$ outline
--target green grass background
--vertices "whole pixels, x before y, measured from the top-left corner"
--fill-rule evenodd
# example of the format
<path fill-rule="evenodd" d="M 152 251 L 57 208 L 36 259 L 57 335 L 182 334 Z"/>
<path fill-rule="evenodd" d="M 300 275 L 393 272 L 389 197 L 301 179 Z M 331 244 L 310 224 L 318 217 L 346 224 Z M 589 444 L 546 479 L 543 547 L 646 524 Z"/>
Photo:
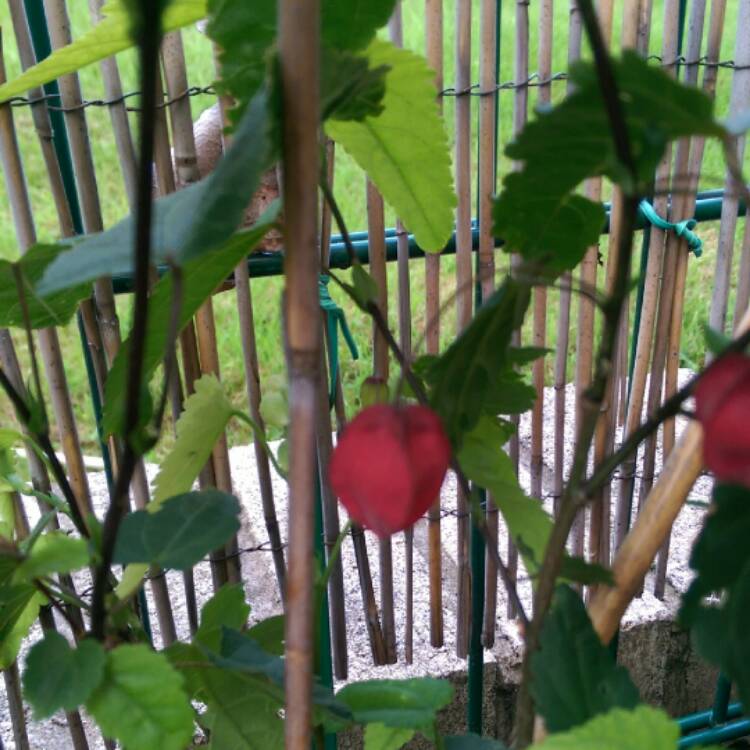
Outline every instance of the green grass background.
<path fill-rule="evenodd" d="M 706 245 L 702 259 L 690 261 L 683 339 L 683 359 L 689 366 L 698 366 L 705 356 L 701 324 L 707 318 L 714 272 L 717 222 L 702 224 L 698 230 Z M 107 111 L 103 108 L 88 108 L 87 116 L 105 223 L 109 226 L 128 214 L 127 203 Z M 57 222 L 39 146 L 27 108 L 13 110 L 40 241 L 58 238 Z M 262 380 L 283 374 L 284 364 L 280 339 L 280 279 L 256 279 L 252 285 Z M 223 382 L 237 405 L 245 403 L 244 379 L 233 292 L 214 297 Z M 90 400 L 77 329 L 72 325 L 61 331 L 68 378 L 86 450 L 95 449 Z M 371 371 L 370 321 L 353 308 L 333 288 L 332 293 L 344 307 L 361 352 L 360 360 L 352 361 L 345 350 L 341 351 L 342 372 L 347 400 L 355 408 L 359 384 Z M 366 228 L 363 174 L 346 154 L 337 153 L 335 189 L 351 231 Z M 207 85 L 215 78 L 209 41 L 193 28 L 183 32 L 191 85 Z M 423 0 L 403 0 L 405 46 L 423 53 Z M 500 81 L 513 78 L 514 34 L 514 4 L 505 2 L 502 19 Z M 553 71 L 566 70 L 568 2 L 555 2 Z M 17 258 L 18 249 L 4 183 L 0 180 L 0 258 Z M 424 262 L 411 263 L 412 312 L 415 341 L 424 329 Z M 724 167 L 720 148 L 712 142 L 706 150 L 701 189 L 722 187 Z M 455 0 L 445 0 L 445 85 L 449 87 L 454 79 L 454 24 Z M 5 61 L 9 80 L 20 72 L 7 4 L 0 5 L 0 27 L 5 29 Z M 500 143 L 505 145 L 512 137 L 513 92 L 499 93 Z M 80 72 L 85 99 L 105 97 L 96 64 Z M 722 59 L 733 57 L 737 3 L 728 3 Z M 87 3 L 76 0 L 69 3 L 74 38 L 90 26 Z M 117 56 L 126 92 L 137 88 L 137 70 L 132 52 Z M 727 113 L 732 71 L 720 70 L 716 109 L 720 115 Z M 660 53 L 663 0 L 655 0 L 651 53 Z M 473 81 L 478 81 L 479 1 L 473 0 Z M 455 286 L 453 258 L 443 258 L 442 298 L 448 300 Z M 537 52 L 538 3 L 530 4 L 532 37 L 529 68 L 534 71 Z M 449 305 L 442 320 L 441 339 L 445 346 L 455 334 L 454 309 Z M 449 139 L 453 140 L 454 99 L 445 98 L 445 121 Z M 548 329 L 553 349 L 557 298 L 552 293 L 548 310 Z M 216 100 L 205 95 L 192 98 L 193 119 Z M 123 327 L 127 327 L 130 314 L 127 298 L 118 299 Z M 473 97 L 473 140 L 476 145 L 478 98 Z M 622 3 L 617 3 L 614 39 L 619 38 Z M 570 361 L 575 357 L 575 311 L 572 318 Z M 499 179 L 509 170 L 509 161 L 500 155 Z M 554 83 L 554 98 L 564 96 L 565 83 Z M 395 266 L 389 267 L 390 290 L 396 289 Z M 247 439 L 246 433 L 231 433 L 232 441 Z M 2 411 L 6 421 L 12 418 L 7 403 Z M 537 89 L 531 89 L 530 104 L 533 109 Z M 387 211 L 387 225 L 394 224 L 393 212 Z M 396 327 L 395 308 L 391 312 L 391 324 Z M 506 256 L 500 256 L 499 265 L 503 268 Z"/>

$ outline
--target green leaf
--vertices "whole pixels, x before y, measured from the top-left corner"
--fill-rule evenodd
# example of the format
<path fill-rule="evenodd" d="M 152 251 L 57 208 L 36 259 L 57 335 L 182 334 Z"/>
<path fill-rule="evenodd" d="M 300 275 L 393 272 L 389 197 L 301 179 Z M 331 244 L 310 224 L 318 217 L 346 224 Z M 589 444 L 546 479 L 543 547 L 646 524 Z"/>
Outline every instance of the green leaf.
<path fill-rule="evenodd" d="M 262 90 L 253 99 L 237 130 L 232 145 L 211 174 L 199 182 L 155 201 L 152 229 L 152 263 L 157 264 L 170 263 L 181 266 L 207 253 L 224 247 L 240 224 L 248 204 L 271 160 L 267 98 Z M 37 288 L 40 294 L 45 295 L 104 276 L 127 275 L 133 272 L 135 220 L 132 215 L 107 231 L 87 236 L 74 244 L 73 248 L 48 265 Z M 193 271 L 185 268 L 185 275 Z"/>
<path fill-rule="evenodd" d="M 493 500 L 498 507 L 523 558 L 527 570 L 532 577 L 536 575 L 543 559 L 553 522 L 538 500 L 527 496 L 520 485 L 510 458 L 502 449 L 502 445 L 507 441 L 508 433 L 503 423 L 484 415 L 473 430 L 465 436 L 463 444 L 457 455 L 460 466 L 470 480 L 490 492 Z M 593 566 L 580 559 L 565 557 L 561 573 L 562 578 L 570 580 L 607 583 L 611 582 L 611 573 L 598 566 Z"/>
<path fill-rule="evenodd" d="M 266 750 L 284 747 L 284 723 L 280 713 L 284 705 L 281 701 L 256 690 L 248 689 L 249 685 L 246 681 L 234 675 L 226 675 L 218 670 L 212 670 L 204 678 L 204 693 L 209 701 L 211 717 L 208 726 L 211 736 L 210 750 Z"/>
<path fill-rule="evenodd" d="M 41 536 L 34 545 L 29 555 L 19 566 L 16 573 L 16 581 L 21 582 L 29 582 L 35 578 L 41 578 L 56 573 L 68 573 L 83 568 L 89 563 L 90 555 L 86 540 L 69 537 L 64 532 L 54 531 Z"/>
<path fill-rule="evenodd" d="M 68 288 L 44 298 L 40 297 L 35 287 L 47 269 L 70 246 L 65 244 L 53 245 L 38 245 L 31 247 L 17 263 L 21 268 L 26 300 L 31 325 L 33 329 L 64 325 L 69 321 L 76 309 L 79 302 L 90 293 L 88 287 L 79 285 Z M 24 321 L 13 268 L 14 264 L 0 259 L 0 327 L 24 327 Z"/>
<path fill-rule="evenodd" d="M 132 563 L 153 563 L 164 569 L 186 570 L 197 564 L 210 552 L 221 547 L 239 530 L 240 504 L 234 496 L 213 489 L 187 493 L 173 497 L 163 503 L 156 512 L 141 510 L 128 514 L 121 524 L 114 551 L 114 562 L 125 565 Z"/>
<path fill-rule="evenodd" d="M 415 734 L 414 730 L 394 727 L 389 727 L 380 723 L 372 723 L 365 726 L 364 741 L 364 750 L 398 750 L 404 746 Z"/>
<path fill-rule="evenodd" d="M 170 664 L 165 656 L 154 652 L 144 645 L 121 645 L 108 654 L 104 680 L 86 702 L 86 707 L 106 736 L 119 740 L 125 748 L 141 750 L 184 750 L 193 737 L 193 710 L 183 687 L 183 678 Z"/>
<path fill-rule="evenodd" d="M 503 744 L 496 740 L 481 737 L 475 734 L 469 734 L 458 736 L 448 736 L 444 738 L 444 750 L 507 750 Z"/>
<path fill-rule="evenodd" d="M 597 717 L 570 731 L 552 735 L 542 742 L 531 746 L 533 750 L 675 750 L 679 736 L 679 726 L 662 711 L 643 705 L 631 711 L 616 709 Z"/>
<path fill-rule="evenodd" d="M 189 491 L 209 457 L 216 442 L 224 430 L 234 411 L 233 407 L 226 396 L 219 380 L 214 375 L 205 375 L 195 382 L 195 392 L 184 402 L 184 410 L 176 426 L 177 438 L 171 451 L 162 464 L 155 480 L 154 495 L 150 508 L 157 507 L 166 499 Z"/>
<path fill-rule="evenodd" d="M 203 607 L 201 611 L 200 626 L 194 636 L 196 642 L 208 649 L 218 652 L 221 648 L 222 632 L 224 627 L 240 630 L 245 626 L 251 607 L 246 603 L 244 591 L 242 586 L 225 584 L 216 593 Z"/>
<path fill-rule="evenodd" d="M 682 623 L 691 627 L 693 639 L 699 653 L 709 661 L 719 666 L 736 684 L 740 699 L 745 707 L 750 706 L 750 640 L 747 635 L 750 630 L 750 550 L 746 542 L 750 526 L 750 490 L 740 486 L 716 485 L 713 495 L 713 510 L 707 516 L 705 525 L 692 551 L 690 565 L 698 574 L 684 596 L 679 616 Z M 721 605 L 703 603 L 703 598 L 710 594 L 716 594 Z"/>
<path fill-rule="evenodd" d="M 242 259 L 250 253 L 272 225 L 275 212 L 258 221 L 253 229 L 236 234 L 220 249 L 192 261 L 185 267 L 183 274 L 183 296 L 180 311 L 180 328 L 184 328 L 203 303 L 228 276 Z M 148 379 L 165 358 L 174 290 L 172 273 L 163 277 L 155 286 L 150 301 L 144 360 L 144 380 Z M 125 393 L 131 342 L 129 338 L 120 349 L 106 380 L 103 428 L 108 435 L 123 432 Z"/>
<path fill-rule="evenodd" d="M 507 415 L 524 413 L 532 408 L 536 399 L 536 389 L 526 381 L 524 376 L 510 368 L 504 371 L 497 373 L 493 379 L 484 404 L 484 411 L 489 414 L 494 415 L 502 414 Z"/>
<path fill-rule="evenodd" d="M 283 615 L 278 615 L 267 618 L 248 629 L 247 635 L 259 644 L 265 651 L 278 656 L 283 656 L 284 650 L 285 621 Z"/>
<path fill-rule="evenodd" d="M 485 405 L 498 373 L 506 371 L 509 363 L 509 349 L 512 333 L 521 324 L 529 303 L 529 290 L 509 277 L 480 309 L 470 324 L 437 361 L 429 367 L 429 379 L 432 385 L 431 402 L 441 419 L 455 447 L 460 447 L 463 435 L 474 427 L 485 410 Z"/>
<path fill-rule="evenodd" d="M 47 631 L 43 640 L 35 644 L 29 652 L 23 677 L 24 695 L 33 707 L 35 721 L 47 718 L 60 709 L 72 711 L 88 699 L 104 678 L 106 655 L 104 649 L 96 640 L 84 639 L 75 648 L 71 648 L 66 639 L 56 631 Z"/>
<path fill-rule="evenodd" d="M 356 722 L 369 724 L 380 723 L 389 727 L 422 730 L 431 726 L 435 720 L 436 713 L 450 702 L 453 696 L 453 688 L 448 681 L 429 678 L 400 680 L 371 680 L 349 684 L 337 693 L 337 699 L 349 708 Z"/>
<path fill-rule="evenodd" d="M 368 116 L 377 117 L 383 112 L 382 102 L 386 89 L 385 77 L 391 68 L 384 65 L 371 69 L 368 58 L 343 51 L 324 47 L 322 51 L 321 66 L 321 118 L 324 122 L 330 118 L 345 121 L 349 120 L 362 121 Z"/>
<path fill-rule="evenodd" d="M 574 93 L 554 108 L 540 113 L 505 150 L 509 158 L 523 163 L 522 169 L 507 175 L 503 182 L 503 189 L 494 207 L 495 235 L 505 238 L 505 251 L 520 254 L 536 271 L 554 276 L 576 266 L 589 246 L 597 243 L 605 219 L 603 207 L 575 194 L 576 187 L 587 177 L 603 175 L 628 187 L 629 176 L 618 162 L 606 110 L 594 66 L 588 63 L 573 67 Z M 684 86 L 634 53 L 626 52 L 614 67 L 639 176 L 640 188 L 650 180 L 668 142 L 673 139 L 692 134 L 720 135 L 725 131 L 713 120 L 711 99 L 697 89 Z"/>
<path fill-rule="evenodd" d="M 592 625 L 580 596 L 567 586 L 558 586 L 552 607 L 545 620 L 540 639 L 540 648 L 532 657 L 532 692 L 538 712 L 544 719 L 547 730 L 551 733 L 566 731 L 614 708 L 635 708 L 639 702 L 639 694 L 626 669 L 618 665 L 609 649 L 602 644 Z"/>
<path fill-rule="evenodd" d="M 288 424 L 289 420 L 289 408 L 287 395 L 286 391 L 279 390 L 265 389 L 260 405 L 260 413 L 266 427 L 275 427 L 281 429 L 285 428 Z"/>
<path fill-rule="evenodd" d="M 706 347 L 712 354 L 717 355 L 721 354 L 732 341 L 732 338 L 720 331 L 713 329 L 708 323 L 704 323 L 703 326 Z"/>
<path fill-rule="evenodd" d="M 456 205 L 447 139 L 437 107 L 433 73 L 421 57 L 377 39 L 366 50 L 372 68 L 385 65 L 391 68 L 386 77 L 386 88 L 382 113 L 377 117 L 367 117 L 362 122 L 329 120 L 325 126 L 326 132 L 346 150 L 368 174 L 388 202 L 415 236 L 417 242 L 425 251 L 441 251 L 450 237 L 453 229 L 453 210 Z"/>
<path fill-rule="evenodd" d="M 373 40 L 376 30 L 387 24 L 397 0 L 322 0 L 322 11 L 321 32 L 324 43 L 334 49 L 355 50 L 364 49 Z"/>
<path fill-rule="evenodd" d="M 238 121 L 251 98 L 264 83 L 269 67 L 270 51 L 275 42 L 277 30 L 277 16 L 276 3 L 271 0 L 258 0 L 254 2 L 237 2 L 233 0 L 208 0 L 210 17 L 206 32 L 218 47 L 221 76 L 218 86 L 221 92 L 231 95 L 238 103 L 231 113 L 234 123 Z"/>
<path fill-rule="evenodd" d="M 70 45 L 58 50 L 38 64 L 30 68 L 20 76 L 0 87 L 0 102 L 78 70 L 129 48 L 134 44 L 130 31 L 131 23 L 126 4 L 121 0 L 108 0 L 101 9 L 104 19 L 96 26 Z M 170 31 L 195 23 L 206 15 L 206 0 L 171 0 L 162 18 L 162 25 L 165 31 Z"/>
<path fill-rule="evenodd" d="M 47 600 L 33 586 L 25 584 L 8 585 L 0 586 L 0 669 L 5 669 L 16 659 L 22 639 L 27 635 L 29 630 L 36 619 L 40 607 Z"/>

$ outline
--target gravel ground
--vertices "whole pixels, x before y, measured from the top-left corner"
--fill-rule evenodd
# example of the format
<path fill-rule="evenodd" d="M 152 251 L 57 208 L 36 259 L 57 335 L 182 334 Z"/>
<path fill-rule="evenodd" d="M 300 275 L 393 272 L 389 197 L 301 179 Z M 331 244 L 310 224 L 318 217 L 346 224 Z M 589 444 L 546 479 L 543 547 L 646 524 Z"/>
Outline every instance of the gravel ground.
<path fill-rule="evenodd" d="M 398 642 L 398 664 L 381 667 L 373 667 L 356 564 L 351 543 L 344 544 L 342 555 L 347 616 L 348 679 L 420 676 L 428 673 L 437 676 L 465 671 L 466 663 L 455 654 L 456 596 L 456 522 L 450 515 L 442 523 L 443 551 L 445 647 L 437 649 L 430 646 L 426 522 L 420 521 L 414 528 L 414 581 L 413 664 L 405 664 L 403 647 L 405 626 L 405 543 L 403 534 L 392 539 L 396 630 Z M 653 597 L 653 573 L 649 574 L 643 596 L 632 604 L 625 616 L 625 626 L 674 617 L 680 593 L 687 587 L 691 577 L 687 562 L 692 541 L 699 530 L 704 511 L 700 505 L 688 504 L 683 509 L 674 528 L 669 562 L 667 592 L 664 602 Z M 243 506 L 243 521 L 240 542 L 241 549 L 255 548 L 267 539 L 252 445 L 231 449 L 232 471 L 236 492 Z M 241 559 L 248 600 L 252 606 L 251 619 L 256 621 L 282 611 L 270 551 L 247 551 Z M 511 679 L 518 670 L 521 642 L 515 623 L 499 616 L 494 648 L 485 652 L 485 660 L 497 663 L 501 671 Z M 44 722 L 33 722 L 29 711 L 29 737 L 33 749 L 66 750 L 72 747 L 62 714 Z M 179 637 L 187 640 L 189 631 L 181 574 L 170 571 L 167 575 Z M 0 736 L 8 750 L 15 750 L 5 691 L 0 687 Z M 528 464 L 530 441 L 529 419 L 523 418 L 519 431 L 521 442 L 521 482 L 528 487 Z M 208 563 L 195 568 L 195 584 L 200 605 L 211 596 L 211 578 Z M 90 482 L 96 508 L 101 512 L 108 498 L 103 473 L 91 472 Z M 375 591 L 379 600 L 378 559 L 378 541 L 368 534 L 367 541 Z M 274 488 L 279 519 L 286 519 L 286 485 L 274 474 Z M 553 428 L 554 392 L 549 388 L 545 394 L 545 431 L 551 436 Z M 709 497 L 711 484 L 709 477 L 700 477 L 691 494 L 691 500 L 704 501 Z M 443 509 L 448 512 L 455 509 L 455 482 L 449 476 L 443 490 Z M 553 460 L 552 440 L 547 439 L 545 454 L 545 490 L 550 489 Z M 36 627 L 23 647 L 18 663 L 22 665 L 30 644 L 41 636 Z M 530 583 L 522 579 L 519 592 L 526 602 L 530 597 Z M 505 613 L 506 597 L 501 585 L 498 594 L 498 613 Z M 89 731 L 90 748 L 102 748 L 103 744 L 93 731 Z M 77 583 L 82 592 L 91 584 L 82 574 Z M 152 610 L 151 615 L 156 641 L 160 642 L 156 617 Z M 573 388 L 568 386 L 568 404 L 573 401 Z M 152 480 L 157 467 L 148 466 L 149 475 Z M 573 425 L 569 419 L 567 435 L 572 436 Z M 547 497 L 544 504 L 549 508 L 552 501 Z"/>

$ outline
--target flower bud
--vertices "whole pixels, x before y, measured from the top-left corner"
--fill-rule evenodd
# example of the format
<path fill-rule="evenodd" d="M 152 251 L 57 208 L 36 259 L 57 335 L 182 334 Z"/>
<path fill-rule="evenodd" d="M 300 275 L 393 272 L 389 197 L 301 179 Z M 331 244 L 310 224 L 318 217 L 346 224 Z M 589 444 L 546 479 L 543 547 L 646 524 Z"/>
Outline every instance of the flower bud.
<path fill-rule="evenodd" d="M 370 376 L 363 381 L 360 388 L 360 400 L 363 408 L 378 404 L 383 404 L 388 403 L 390 394 L 387 382 L 382 377 Z"/>
<path fill-rule="evenodd" d="M 397 406 L 381 404 L 367 407 L 348 425 L 333 452 L 329 467 L 330 484 L 352 519 L 383 537 L 408 528 L 424 514 L 437 498 L 450 461 L 451 445 L 437 415 L 424 406 Z"/>

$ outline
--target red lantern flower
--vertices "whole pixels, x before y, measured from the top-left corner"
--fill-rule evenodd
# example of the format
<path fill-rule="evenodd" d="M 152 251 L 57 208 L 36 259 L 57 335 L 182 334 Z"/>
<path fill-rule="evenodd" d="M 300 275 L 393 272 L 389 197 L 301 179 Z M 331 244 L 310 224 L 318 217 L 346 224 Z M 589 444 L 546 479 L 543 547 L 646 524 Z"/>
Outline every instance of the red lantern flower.
<path fill-rule="evenodd" d="M 330 484 L 352 519 L 383 537 L 409 527 L 425 513 L 437 497 L 450 461 L 451 447 L 447 436 L 437 415 L 426 407 L 377 404 L 364 409 L 347 427 L 334 450 L 329 467 Z"/>
<path fill-rule="evenodd" d="M 750 487 L 750 359 L 740 354 L 730 354 L 717 361 L 699 381 L 695 391 L 697 417 L 704 429 L 703 451 L 705 465 L 720 481 L 740 484 Z"/>

